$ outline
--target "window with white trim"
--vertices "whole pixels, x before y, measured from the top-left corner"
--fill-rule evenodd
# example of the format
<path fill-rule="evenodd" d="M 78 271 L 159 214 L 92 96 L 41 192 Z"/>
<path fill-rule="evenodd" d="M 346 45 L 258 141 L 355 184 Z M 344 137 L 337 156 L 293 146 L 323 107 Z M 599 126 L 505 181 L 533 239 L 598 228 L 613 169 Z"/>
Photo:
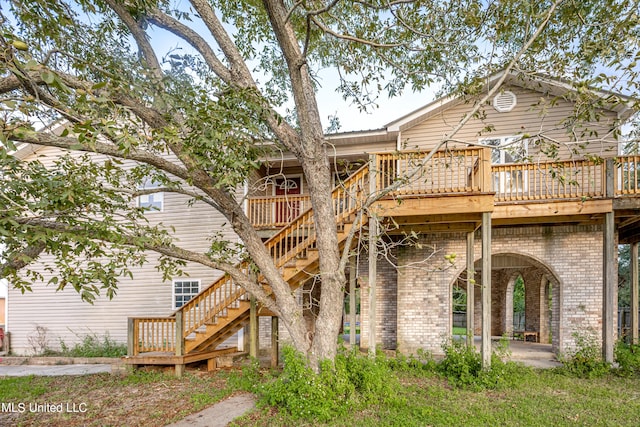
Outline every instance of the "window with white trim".
<path fill-rule="evenodd" d="M 164 192 L 159 192 L 153 193 L 138 196 L 138 206 L 150 212 L 162 212 L 164 203 Z M 154 181 L 149 177 L 140 187 L 141 190 L 153 189 L 161 187 L 159 183 Z"/>
<path fill-rule="evenodd" d="M 181 307 L 200 292 L 200 280 L 192 280 L 194 279 L 186 280 L 181 279 L 179 280 L 173 280 L 173 309 L 175 310 Z"/>
<path fill-rule="evenodd" d="M 522 163 L 525 161 L 528 155 L 528 140 L 518 136 L 507 136 L 505 137 L 491 137 L 478 140 L 480 144 L 491 147 L 491 161 L 493 165 L 500 165 Z M 526 191 L 528 186 L 528 175 L 526 170 L 522 169 L 517 166 L 507 167 L 503 170 L 493 173 L 493 190 L 499 193 L 516 193 Z"/>

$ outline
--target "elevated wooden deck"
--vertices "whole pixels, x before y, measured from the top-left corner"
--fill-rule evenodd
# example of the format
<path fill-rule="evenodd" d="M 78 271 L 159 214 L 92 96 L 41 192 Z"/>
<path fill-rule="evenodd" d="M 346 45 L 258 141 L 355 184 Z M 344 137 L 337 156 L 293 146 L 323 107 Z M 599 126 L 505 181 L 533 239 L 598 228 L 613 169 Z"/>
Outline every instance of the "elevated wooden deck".
<path fill-rule="evenodd" d="M 640 240 L 640 156 L 620 156 L 608 159 L 559 161 L 494 165 L 490 164 L 490 148 L 476 148 L 438 153 L 432 159 L 425 161 L 426 153 L 416 152 L 371 155 L 375 164 L 376 192 L 399 181 L 407 181 L 374 205 L 373 210 L 379 216 L 393 218 L 393 223 L 419 231 L 465 231 L 479 225 L 482 212 L 491 212 L 493 227 L 538 224 L 587 224 L 602 223 L 604 213 L 614 212 L 621 244 Z M 310 205 L 308 195 L 257 197 L 248 199 L 248 216 L 258 229 L 271 230 L 280 228 L 282 223 L 273 221 L 276 210 L 290 207 L 293 212 Z M 280 211 L 279 216 L 286 217 L 288 213 Z"/>
<path fill-rule="evenodd" d="M 491 165 L 491 149 L 479 147 L 431 154 L 415 151 L 371 155 L 371 161 L 342 182 L 332 191 L 339 240 L 342 246 L 353 224 L 355 214 L 376 197 L 366 213 L 375 215 L 400 230 L 409 228 L 417 232 L 450 231 L 474 231 L 489 213 L 494 227 L 520 226 L 530 224 L 582 223 L 587 224 L 604 223 L 605 215 L 614 213 L 620 243 L 640 242 L 640 178 L 638 170 L 640 156 L 624 156 L 600 161 L 584 160 L 497 165 Z M 249 322 L 250 302 L 247 293 L 228 276 L 224 276 L 169 316 L 161 318 L 129 318 L 129 356 L 124 360 L 131 364 L 176 364 L 176 372 L 188 362 L 216 358 L 217 347 Z M 315 248 L 316 231 L 309 199 L 304 195 L 248 198 L 247 214 L 257 229 L 275 230 L 265 244 L 286 281 L 295 289 L 317 271 L 318 254 Z M 238 264 L 239 269 L 249 271 L 249 262 Z"/>

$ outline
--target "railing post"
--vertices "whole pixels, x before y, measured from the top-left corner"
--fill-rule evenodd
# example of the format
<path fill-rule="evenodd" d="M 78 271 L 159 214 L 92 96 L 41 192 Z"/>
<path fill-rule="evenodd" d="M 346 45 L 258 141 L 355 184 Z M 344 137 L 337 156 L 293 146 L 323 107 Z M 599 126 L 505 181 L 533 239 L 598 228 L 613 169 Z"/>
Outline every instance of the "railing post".
<path fill-rule="evenodd" d="M 605 197 L 609 198 L 613 198 L 615 195 L 615 163 L 613 158 L 607 158 L 605 164 Z"/>
<path fill-rule="evenodd" d="M 182 310 L 178 310 L 175 315 L 176 332 L 175 355 L 178 356 L 184 356 L 184 331 L 183 312 Z"/>
<path fill-rule="evenodd" d="M 136 323 L 134 318 L 128 318 L 127 339 L 127 352 L 128 356 L 134 356 L 138 355 L 138 348 L 137 343 L 138 341 L 137 336 L 137 332 Z"/>
<path fill-rule="evenodd" d="M 369 196 L 375 194 L 378 189 L 378 176 L 379 174 L 377 161 L 379 157 L 375 154 L 370 154 L 369 159 Z"/>
<path fill-rule="evenodd" d="M 175 356 L 184 356 L 184 329 L 183 314 L 183 310 L 178 310 L 175 315 L 176 329 L 176 333 Z M 185 366 L 182 362 L 175 365 L 175 373 L 176 377 L 180 377 L 184 374 Z"/>
<path fill-rule="evenodd" d="M 492 188 L 492 183 L 491 154 L 491 148 L 482 148 L 481 160 L 480 164 L 481 172 L 480 174 L 481 178 L 481 192 L 491 192 L 496 190 Z"/>

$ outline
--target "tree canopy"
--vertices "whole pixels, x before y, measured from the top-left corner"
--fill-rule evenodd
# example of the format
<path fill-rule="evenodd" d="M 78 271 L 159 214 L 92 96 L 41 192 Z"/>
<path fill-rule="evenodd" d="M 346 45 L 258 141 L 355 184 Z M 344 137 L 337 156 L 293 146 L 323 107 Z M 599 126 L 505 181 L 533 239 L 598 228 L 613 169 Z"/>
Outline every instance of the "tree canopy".
<path fill-rule="evenodd" d="M 486 99 L 498 89 L 486 86 L 487 77 L 498 71 L 548 75 L 567 80 L 575 89 L 575 119 L 593 117 L 605 100 L 586 89 L 596 86 L 612 92 L 607 103 L 636 102 L 639 88 L 640 30 L 638 1 L 629 0 L 477 1 L 300 1 L 266 0 L 229 1 L 11 0 L 1 8 L 0 71 L 0 159 L 3 176 L 0 186 L 0 231 L 5 248 L 2 275 L 25 289 L 38 276 L 28 265 L 48 253 L 58 275 L 50 281 L 61 288 L 70 283 L 89 301 L 104 287 L 111 297 L 119 277 L 145 261 L 145 251 L 158 251 L 167 276 L 176 273 L 184 261 L 193 261 L 227 272 L 282 319 L 296 347 L 315 361 L 335 355 L 348 252 L 338 252 L 331 194 L 330 145 L 324 136 L 316 95 L 319 90 L 334 90 L 360 109 L 373 108 L 380 98 L 432 87 L 473 100 L 468 113 L 442 142 L 446 143 L 471 116 L 481 115 Z M 243 210 L 237 190 L 271 150 L 291 153 L 301 164 L 309 187 L 318 233 L 322 295 L 314 336 L 301 321 L 300 309 Z M 219 210 L 244 243 L 242 249 L 216 240 L 208 253 L 196 253 L 173 242 L 167 229 L 147 224 L 142 210 L 131 203 L 148 177 L 161 184 L 155 191 L 182 192 Z M 56 147 L 69 152 L 53 164 L 25 163 L 17 153 L 27 144 Z M 269 284 L 274 294 L 269 296 L 255 278 L 240 271 L 232 261 L 247 255 Z M 324 87 L 315 77 L 329 67 L 340 77 L 338 87 Z M 72 268 L 79 263 L 85 266 L 79 273 Z"/>

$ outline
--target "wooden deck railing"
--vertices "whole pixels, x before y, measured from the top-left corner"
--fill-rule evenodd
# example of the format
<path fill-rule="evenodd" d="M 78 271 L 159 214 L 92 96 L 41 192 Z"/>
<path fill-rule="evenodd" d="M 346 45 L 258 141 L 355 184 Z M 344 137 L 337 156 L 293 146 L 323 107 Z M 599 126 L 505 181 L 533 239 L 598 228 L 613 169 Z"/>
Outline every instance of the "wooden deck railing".
<path fill-rule="evenodd" d="M 307 250 L 315 248 L 315 227 L 312 210 L 308 209 L 286 227 L 278 232 L 265 243 L 273 258 L 277 267 L 281 268 L 296 257 L 305 257 Z M 337 224 L 340 225 L 359 209 L 365 198 L 368 191 L 369 167 L 365 165 L 345 180 L 333 190 L 332 195 Z"/>
<path fill-rule="evenodd" d="M 310 208 L 310 199 L 308 195 L 285 195 L 283 196 L 268 196 L 252 197 L 248 198 L 247 215 L 254 226 L 258 228 L 279 228 L 286 225 L 305 211 Z"/>
<path fill-rule="evenodd" d="M 605 193 L 605 163 L 586 160 L 568 161 L 492 165 L 492 182 L 496 197 L 496 202 L 525 201 L 603 197 Z"/>
<path fill-rule="evenodd" d="M 490 148 L 477 147 L 459 150 L 449 150 L 434 153 L 431 158 L 427 159 L 428 152 L 415 151 L 395 153 L 386 153 L 376 154 L 378 175 L 376 187 L 380 190 L 400 180 L 402 184 L 392 194 L 396 196 L 416 196 L 430 194 L 481 192 L 490 191 L 489 173 L 490 159 Z"/>
<path fill-rule="evenodd" d="M 618 196 L 628 196 L 640 194 L 640 156 L 634 155 L 630 155 L 628 156 L 620 156 L 616 158 L 615 166 L 617 170 L 614 175 L 615 181 L 615 194 Z"/>
<path fill-rule="evenodd" d="M 130 317 L 128 320 L 128 354 L 135 355 L 146 352 L 174 352 L 176 348 L 176 323 L 174 317 Z"/>

